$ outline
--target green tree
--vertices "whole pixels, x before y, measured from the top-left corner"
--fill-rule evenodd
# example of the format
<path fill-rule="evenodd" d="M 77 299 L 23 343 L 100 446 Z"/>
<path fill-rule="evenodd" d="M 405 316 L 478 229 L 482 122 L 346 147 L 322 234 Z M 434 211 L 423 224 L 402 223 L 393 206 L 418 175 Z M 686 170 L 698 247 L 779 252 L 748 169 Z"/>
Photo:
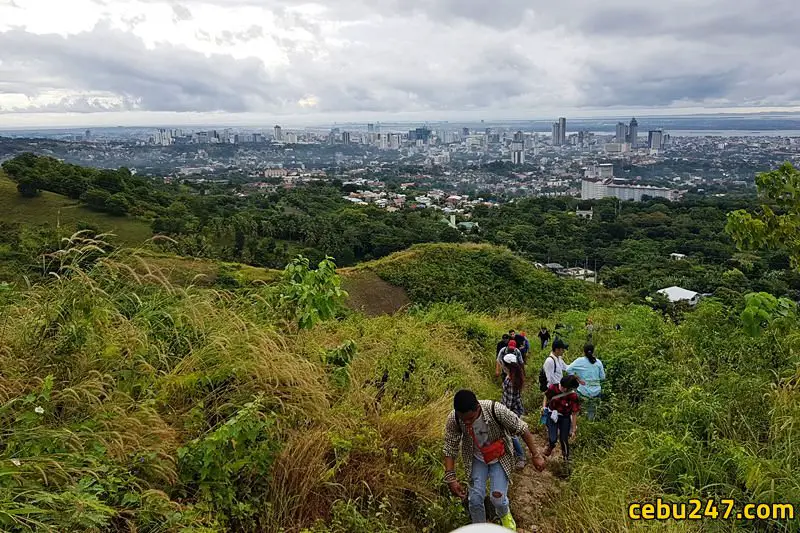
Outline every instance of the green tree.
<path fill-rule="evenodd" d="M 762 248 L 786 250 L 790 257 L 792 266 L 796 269 L 800 269 L 800 172 L 791 163 L 787 162 L 775 170 L 758 174 L 756 178 L 756 183 L 761 201 L 760 207 L 754 215 L 745 210 L 737 210 L 729 214 L 726 230 L 741 250 L 756 250 Z"/>

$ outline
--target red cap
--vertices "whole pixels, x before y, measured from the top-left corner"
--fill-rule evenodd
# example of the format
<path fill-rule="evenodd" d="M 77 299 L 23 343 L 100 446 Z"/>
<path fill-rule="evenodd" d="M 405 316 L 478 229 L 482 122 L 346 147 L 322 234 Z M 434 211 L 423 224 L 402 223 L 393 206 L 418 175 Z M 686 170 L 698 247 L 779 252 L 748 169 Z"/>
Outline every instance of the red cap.
<path fill-rule="evenodd" d="M 516 348 L 516 342 L 514 340 L 510 340 L 508 344 L 508 348 Z"/>

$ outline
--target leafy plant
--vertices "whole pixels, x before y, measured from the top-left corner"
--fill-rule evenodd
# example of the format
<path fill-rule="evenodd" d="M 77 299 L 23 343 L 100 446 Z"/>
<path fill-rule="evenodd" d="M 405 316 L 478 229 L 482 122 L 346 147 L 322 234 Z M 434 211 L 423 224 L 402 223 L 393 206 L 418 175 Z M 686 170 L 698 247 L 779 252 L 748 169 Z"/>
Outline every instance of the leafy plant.
<path fill-rule="evenodd" d="M 311 269 L 307 258 L 300 256 L 293 260 L 285 269 L 279 289 L 280 297 L 280 302 L 285 310 L 298 321 L 300 329 L 310 329 L 320 321 L 333 318 L 342 310 L 344 301 L 347 297 L 347 292 L 340 288 L 341 282 L 333 259 L 329 257 L 320 262 L 316 270 Z"/>

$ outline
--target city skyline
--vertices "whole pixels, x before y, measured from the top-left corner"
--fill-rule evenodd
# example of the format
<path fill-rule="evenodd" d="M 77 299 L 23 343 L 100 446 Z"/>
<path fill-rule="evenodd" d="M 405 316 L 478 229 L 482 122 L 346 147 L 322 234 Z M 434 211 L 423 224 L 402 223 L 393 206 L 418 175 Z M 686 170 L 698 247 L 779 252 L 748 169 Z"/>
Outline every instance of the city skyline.
<path fill-rule="evenodd" d="M 457 120 L 698 114 L 705 112 L 800 112 L 800 66 L 794 60 L 800 48 L 795 32 L 800 16 L 790 0 L 776 0 L 766 9 L 756 0 L 729 3 L 719 0 L 644 5 L 627 0 L 612 0 L 601 5 L 584 0 L 569 0 L 553 5 L 531 7 L 525 0 L 503 0 L 499 3 L 411 0 L 407 2 L 344 0 L 335 4 L 294 0 L 83 0 L 0 0 L 0 128 L 221 123 L 238 124 L 272 123 L 307 124 L 350 121 L 413 120 Z"/>

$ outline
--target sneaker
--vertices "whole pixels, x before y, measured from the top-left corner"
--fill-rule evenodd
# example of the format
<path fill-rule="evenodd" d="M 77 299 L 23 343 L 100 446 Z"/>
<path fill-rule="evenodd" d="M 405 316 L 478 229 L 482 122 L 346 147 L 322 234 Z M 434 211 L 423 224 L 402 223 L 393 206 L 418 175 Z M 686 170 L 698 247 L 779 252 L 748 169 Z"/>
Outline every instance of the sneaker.
<path fill-rule="evenodd" d="M 501 524 L 507 529 L 513 531 L 517 531 L 517 527 L 514 519 L 510 511 L 505 516 L 501 518 Z"/>
<path fill-rule="evenodd" d="M 526 460 L 522 458 L 518 458 L 516 462 L 516 468 L 517 470 L 521 470 L 525 468 L 526 464 Z"/>

